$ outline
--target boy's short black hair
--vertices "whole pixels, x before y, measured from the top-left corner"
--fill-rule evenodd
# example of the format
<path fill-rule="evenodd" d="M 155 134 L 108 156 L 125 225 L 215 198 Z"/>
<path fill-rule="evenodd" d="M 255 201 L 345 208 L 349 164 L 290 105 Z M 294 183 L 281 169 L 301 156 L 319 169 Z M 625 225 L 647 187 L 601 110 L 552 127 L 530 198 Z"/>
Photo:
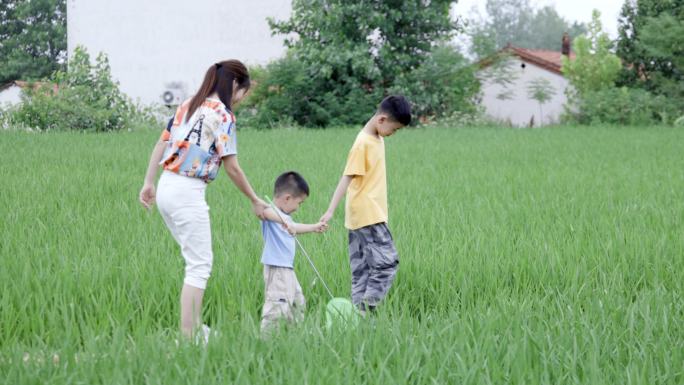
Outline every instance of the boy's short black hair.
<path fill-rule="evenodd" d="M 382 101 L 378 107 L 378 113 L 386 113 L 394 120 L 405 126 L 409 125 L 411 121 L 411 107 L 408 101 L 404 96 L 398 95 L 391 95 L 382 100 Z"/>
<path fill-rule="evenodd" d="M 298 173 L 294 171 L 289 171 L 282 174 L 276 179 L 274 189 L 274 196 L 278 196 L 284 193 L 289 193 L 296 197 L 304 195 L 309 196 L 309 186 L 303 177 Z"/>

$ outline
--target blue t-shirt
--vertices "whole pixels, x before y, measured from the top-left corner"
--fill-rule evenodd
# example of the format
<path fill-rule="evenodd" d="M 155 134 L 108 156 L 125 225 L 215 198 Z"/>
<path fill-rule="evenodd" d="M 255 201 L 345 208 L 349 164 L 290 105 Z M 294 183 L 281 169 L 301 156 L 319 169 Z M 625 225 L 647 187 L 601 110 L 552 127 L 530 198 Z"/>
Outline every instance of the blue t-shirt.
<path fill-rule="evenodd" d="M 269 221 L 262 221 L 262 233 L 264 240 L 264 248 L 262 254 L 261 262 L 266 265 L 293 268 L 295 253 L 295 240 L 293 236 L 287 232 L 280 223 Z M 280 215 L 287 221 L 291 221 L 291 217 L 280 210 Z"/>

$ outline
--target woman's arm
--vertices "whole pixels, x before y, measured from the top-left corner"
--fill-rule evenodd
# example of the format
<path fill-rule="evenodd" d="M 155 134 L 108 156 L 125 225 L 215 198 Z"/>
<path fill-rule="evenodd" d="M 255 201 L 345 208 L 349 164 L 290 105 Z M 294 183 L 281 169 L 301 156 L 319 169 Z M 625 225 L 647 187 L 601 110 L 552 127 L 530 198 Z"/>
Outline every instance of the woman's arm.
<path fill-rule="evenodd" d="M 252 202 L 253 213 L 261 219 L 266 219 L 264 215 L 264 210 L 269 206 L 265 202 L 258 197 L 252 188 L 246 176 L 239 165 L 237 155 L 227 155 L 223 160 L 224 168 L 228 176 L 239 190 Z"/>
<path fill-rule="evenodd" d="M 165 142 L 159 139 L 152 151 L 144 180 L 144 184 L 139 194 L 139 201 L 146 209 L 150 209 L 154 203 L 156 194 L 155 187 L 155 181 L 160 162 L 165 146 Z"/>

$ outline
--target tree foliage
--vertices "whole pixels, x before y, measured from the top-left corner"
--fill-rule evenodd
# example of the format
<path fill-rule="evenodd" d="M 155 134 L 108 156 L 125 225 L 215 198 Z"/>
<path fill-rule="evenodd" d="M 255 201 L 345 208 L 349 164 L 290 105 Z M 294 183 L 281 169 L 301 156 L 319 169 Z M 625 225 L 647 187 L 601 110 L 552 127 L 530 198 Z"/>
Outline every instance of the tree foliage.
<path fill-rule="evenodd" d="M 648 64 L 622 61 L 610 52 L 608 38 L 601 32 L 596 13 L 591 24 L 589 39 L 579 38 L 575 41 L 576 60 L 570 62 L 564 61 L 563 70 L 569 78 L 575 92 L 570 100 L 572 105 L 566 118 L 581 124 L 605 123 L 626 125 L 671 124 L 682 114 L 682 98 L 671 97 L 677 88 L 681 91 L 681 85 L 663 76 L 663 73 L 676 74 L 676 66 L 681 62 L 674 52 L 681 54 L 681 39 L 680 22 L 667 14 L 646 18 L 644 24 L 638 26 L 639 38 L 633 32 L 629 32 L 631 42 L 627 43 L 624 19 L 620 31 L 621 39 L 618 43 L 618 52 L 629 55 L 639 52 L 649 58 Z M 628 81 L 631 71 L 637 74 L 634 82 Z M 616 80 L 624 85 L 615 87 Z"/>
<path fill-rule="evenodd" d="M 657 17 L 648 19 L 642 31 L 639 41 L 645 51 L 652 59 L 648 66 L 652 69 L 645 73 L 646 88 L 657 94 L 664 95 L 678 100 L 680 105 L 684 108 L 684 20 L 667 13 L 663 13 Z"/>
<path fill-rule="evenodd" d="M 479 90 L 479 83 L 475 76 L 475 69 L 455 47 L 444 44 L 432 49 L 424 63 L 409 72 L 399 74 L 395 79 L 394 84 L 390 89 L 390 93 L 409 95 L 413 106 L 413 112 L 422 117 L 441 117 L 449 113 L 457 112 L 465 114 L 476 112 L 472 99 Z"/>
<path fill-rule="evenodd" d="M 500 100 L 512 100 L 515 96 L 516 83 L 519 78 L 519 72 L 516 64 L 513 60 L 514 56 L 508 52 L 504 51 L 490 57 L 491 63 L 482 70 L 479 75 L 481 79 L 488 82 L 499 86 L 500 90 L 495 97 Z"/>
<path fill-rule="evenodd" d="M 672 124 L 682 112 L 669 99 L 661 95 L 655 95 L 643 89 L 624 87 L 611 87 L 585 94 L 577 103 L 574 112 L 565 116 L 567 120 L 573 123 L 586 124 L 638 125 L 643 126 L 657 124 Z"/>
<path fill-rule="evenodd" d="M 611 42 L 607 34 L 602 29 L 599 11 L 593 10 L 592 18 L 587 35 L 578 37 L 574 41 L 573 49 L 576 56 L 574 60 L 570 60 L 566 57 L 562 57 L 562 70 L 572 86 L 572 90 L 577 93 L 580 98 L 589 92 L 595 91 L 614 86 L 615 80 L 621 67 L 620 59 L 610 51 Z"/>
<path fill-rule="evenodd" d="M 529 0 L 487 0 L 486 6 L 487 18 L 470 18 L 468 31 L 471 39 L 471 52 L 479 58 L 488 56 L 509 44 L 520 47 L 534 49 L 544 49 L 560 51 L 561 47 L 561 37 L 566 31 L 572 39 L 586 32 L 586 28 L 583 23 L 569 22 L 558 14 L 553 6 L 545 6 L 537 10 L 531 6 Z"/>
<path fill-rule="evenodd" d="M 684 68 L 681 63 L 683 38 L 684 0 L 626 0 L 620 13 L 618 32 L 617 54 L 624 62 L 618 84 L 633 87 L 641 87 L 656 93 L 680 98 L 684 97 L 681 87 L 677 87 L 677 82 L 681 86 Z"/>
<path fill-rule="evenodd" d="M 269 66 L 262 83 L 266 88 L 256 92 L 256 108 L 261 117 L 268 115 L 269 119 L 290 115 L 298 124 L 321 126 L 333 124 L 357 124 L 368 118 L 379 102 L 388 92 L 401 90 L 413 93 L 417 88 L 425 92 L 438 83 L 443 87 L 459 83 L 455 81 L 435 81 L 441 76 L 451 77 L 442 67 L 437 74 L 422 69 L 423 65 L 459 68 L 459 62 L 444 64 L 445 51 L 435 51 L 438 43 L 452 37 L 458 26 L 450 19 L 449 10 L 454 0 L 434 0 L 427 2 L 423 0 L 378 0 L 358 2 L 339 0 L 294 0 L 291 19 L 284 21 L 270 20 L 273 33 L 285 35 L 289 53 L 284 59 Z M 440 113 L 440 107 L 425 107 L 424 113 Z M 289 109 L 284 101 L 296 98 L 295 107 Z M 412 95 L 408 99 L 420 99 L 427 94 Z M 458 73 L 473 78 L 471 73 Z M 449 92 L 440 89 L 442 95 Z"/>
<path fill-rule="evenodd" d="M 550 100 L 556 94 L 556 90 L 548 79 L 542 77 L 538 77 L 528 82 L 527 89 L 529 98 L 537 101 L 539 105 L 540 111 L 540 124 L 544 124 L 543 105 Z"/>
<path fill-rule="evenodd" d="M 655 96 L 662 96 L 658 102 L 668 104 L 668 110 L 678 110 L 681 116 L 684 107 L 684 0 L 626 0 L 622 8 L 619 20 L 619 33 L 616 51 L 623 64 L 617 83 L 625 87 L 644 89 Z M 669 124 L 674 119 L 671 114 L 658 114 L 666 119 L 660 119 Z"/>
<path fill-rule="evenodd" d="M 48 82 L 27 91 L 22 97 L 22 102 L 8 111 L 7 116 L 9 123 L 39 130 L 83 131 L 98 132 L 117 130 L 128 128 L 133 121 L 155 121 L 149 112 L 139 109 L 120 91 L 116 82 L 112 80 L 108 58 L 102 52 L 96 59 L 95 64 L 91 64 L 90 57 L 85 48 L 77 47 L 72 55 L 67 71 L 57 70 Z"/>
<path fill-rule="evenodd" d="M 47 76 L 56 70 L 63 68 L 66 57 L 67 42 L 66 37 L 66 0 L 0 0 L 0 7 L 0 71 L 0 84 L 13 80 L 36 80 Z"/>

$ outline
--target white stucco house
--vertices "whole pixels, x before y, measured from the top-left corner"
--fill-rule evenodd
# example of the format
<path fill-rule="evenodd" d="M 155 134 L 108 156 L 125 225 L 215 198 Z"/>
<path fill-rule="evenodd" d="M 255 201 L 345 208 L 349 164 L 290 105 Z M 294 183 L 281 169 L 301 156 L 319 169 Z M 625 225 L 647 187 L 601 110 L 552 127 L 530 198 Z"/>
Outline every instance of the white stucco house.
<path fill-rule="evenodd" d="M 21 81 L 14 81 L 1 85 L 0 86 L 0 107 L 10 105 L 15 105 L 21 101 L 21 94 L 23 86 Z"/>
<path fill-rule="evenodd" d="M 289 18 L 291 11 L 291 0 L 260 0 L 256 2 L 240 0 L 206 0 L 196 1 L 174 0 L 67 0 L 67 44 L 70 55 L 78 45 L 84 46 L 93 58 L 101 51 L 107 54 L 110 62 L 113 78 L 118 81 L 123 92 L 145 104 L 175 104 L 194 93 L 199 86 L 208 67 L 219 60 L 238 59 L 248 65 L 263 64 L 281 56 L 285 51 L 283 36 L 272 36 L 266 19 L 271 16 L 280 21 Z"/>
<path fill-rule="evenodd" d="M 42 82 L 29 82 L 17 80 L 0 85 L 0 108 L 15 105 L 21 102 L 21 95 L 23 91 L 31 88 L 35 90 L 39 88 L 51 90 L 55 92 L 57 91 L 57 86 L 53 84 Z"/>
<path fill-rule="evenodd" d="M 570 52 L 569 41 L 563 43 L 562 51 L 539 50 L 520 48 L 509 45 L 493 56 L 483 60 L 479 64 L 480 68 L 477 75 L 481 82 L 481 103 L 487 116 L 495 120 L 518 127 L 547 125 L 558 121 L 563 111 L 567 100 L 565 91 L 569 84 L 568 80 L 564 77 L 561 71 L 561 56 L 568 55 L 570 59 L 574 59 L 574 53 Z M 534 83 L 546 85 L 550 99 L 540 106 L 539 102 L 530 96 L 530 88 Z M 496 58 L 505 58 L 497 64 Z"/>

